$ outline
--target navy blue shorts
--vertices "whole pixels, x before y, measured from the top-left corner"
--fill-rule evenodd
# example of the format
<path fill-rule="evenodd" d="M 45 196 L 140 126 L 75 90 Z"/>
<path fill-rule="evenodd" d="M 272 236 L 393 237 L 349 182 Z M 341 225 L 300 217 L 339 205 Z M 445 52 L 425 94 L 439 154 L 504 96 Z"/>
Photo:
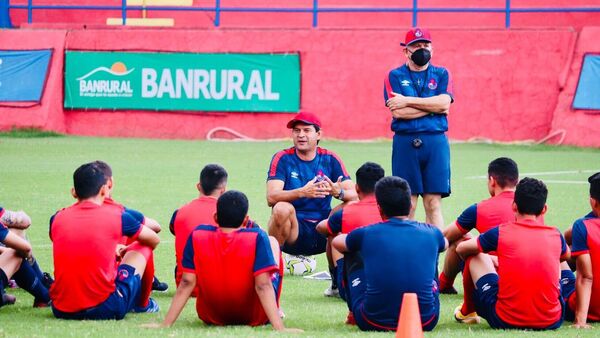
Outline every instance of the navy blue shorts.
<path fill-rule="evenodd" d="M 450 186 L 450 149 L 447 137 L 443 132 L 438 134 L 396 134 L 393 139 L 392 160 L 392 174 L 408 181 L 413 195 L 432 194 L 439 194 L 443 197 L 449 196 L 451 191 Z M 415 148 L 416 142 L 420 142 L 420 146 Z"/>
<path fill-rule="evenodd" d="M 561 289 L 561 294 L 565 303 L 565 319 L 569 321 L 574 321 L 575 317 L 575 309 L 573 309 L 568 305 L 570 297 L 575 295 L 576 278 L 573 272 L 569 270 L 561 270 L 561 279 L 560 283 Z"/>
<path fill-rule="evenodd" d="M 367 287 L 366 278 L 362 266 L 362 262 L 358 263 L 346 262 L 347 274 L 347 283 L 348 281 L 347 292 L 348 302 L 357 325 L 362 331 L 396 331 L 399 314 L 399 310 L 394 313 L 390 313 L 384 314 L 375 318 L 365 313 L 364 309 L 365 295 Z M 433 311 L 423 311 L 434 314 L 426 317 L 421 317 L 423 331 L 432 331 L 435 327 L 439 319 L 439 311 L 440 307 L 439 300 L 439 294 L 436 287 L 434 291 L 435 301 Z"/>
<path fill-rule="evenodd" d="M 481 277 L 476 284 L 476 289 L 474 292 L 474 301 L 477 314 L 487 320 L 488 324 L 495 329 L 526 329 L 526 327 L 517 327 L 505 322 L 499 318 L 496 312 L 496 306 L 499 288 L 499 276 L 495 273 L 490 273 Z M 563 319 L 563 315 L 556 323 L 542 329 L 545 330 L 551 330 L 559 328 L 561 326 Z M 564 302 L 561 301 L 564 310 Z M 532 329 L 539 330 L 534 328 Z"/>
<path fill-rule="evenodd" d="M 82 320 L 119 320 L 124 318 L 126 314 L 133 309 L 140 295 L 141 281 L 140 276 L 135 274 L 135 270 L 131 265 L 121 264 L 118 268 L 117 276 L 115 281 L 116 289 L 105 301 L 94 307 L 74 313 L 69 313 L 63 312 L 52 307 L 53 314 L 56 318 Z"/>
<path fill-rule="evenodd" d="M 326 251 L 327 238 L 316 231 L 316 225 L 323 219 L 308 219 L 303 217 L 302 214 L 297 214 L 298 219 L 298 238 L 294 244 L 284 243 L 282 250 L 283 252 L 294 255 L 313 255 L 320 254 Z"/>

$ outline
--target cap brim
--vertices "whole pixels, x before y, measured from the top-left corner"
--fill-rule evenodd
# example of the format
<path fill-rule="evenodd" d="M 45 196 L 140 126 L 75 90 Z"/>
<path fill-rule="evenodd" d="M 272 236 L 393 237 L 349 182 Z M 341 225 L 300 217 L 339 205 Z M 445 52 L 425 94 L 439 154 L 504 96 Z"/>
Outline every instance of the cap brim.
<path fill-rule="evenodd" d="M 287 125 L 287 128 L 290 129 L 294 127 L 297 123 L 302 123 L 308 125 L 312 125 L 318 127 L 319 127 L 318 125 L 313 122 L 308 121 L 299 119 L 294 119 L 290 121 L 289 121 Z"/>
<path fill-rule="evenodd" d="M 403 43 L 400 43 L 400 45 L 405 47 L 414 43 L 417 42 L 421 41 L 425 41 L 431 43 L 431 40 L 424 38 L 418 38 L 413 40 L 407 44 Z"/>

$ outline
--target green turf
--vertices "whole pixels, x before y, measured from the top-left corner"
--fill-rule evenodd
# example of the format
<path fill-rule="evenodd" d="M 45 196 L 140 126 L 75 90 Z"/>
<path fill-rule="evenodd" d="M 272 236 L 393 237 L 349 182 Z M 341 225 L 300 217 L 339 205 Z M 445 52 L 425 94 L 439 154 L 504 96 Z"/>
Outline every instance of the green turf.
<path fill-rule="evenodd" d="M 230 173 L 229 188 L 244 191 L 250 199 L 250 215 L 261 225 L 265 225 L 270 212 L 265 199 L 265 177 L 271 156 L 278 150 L 290 146 L 289 142 L 255 142 L 251 143 L 69 137 L 47 137 L 31 132 L 28 139 L 18 132 L 0 135 L 0 203 L 7 209 L 25 209 L 34 220 L 29 236 L 42 268 L 52 271 L 51 244 L 47 235 L 49 217 L 57 210 L 74 202 L 70 194 L 72 172 L 79 164 L 98 159 L 105 160 L 113 166 L 115 181 L 115 199 L 158 220 L 166 230 L 172 211 L 198 195 L 195 188 L 200 168 L 207 163 L 216 162 L 225 166 Z M 475 177 L 484 175 L 489 161 L 499 156 L 510 156 L 518 162 L 522 173 L 534 172 L 579 171 L 575 173 L 532 175 L 548 181 L 550 192 L 547 222 L 565 230 L 575 219 L 588 212 L 585 178 L 591 174 L 584 171 L 600 169 L 600 158 L 598 149 L 581 149 L 565 147 L 453 144 L 452 149 L 453 195 L 444 200 L 443 210 L 446 223 L 453 221 L 463 209 L 487 196 L 485 179 Z M 232 336 L 260 336 L 271 334 L 270 327 L 254 328 L 238 327 L 218 328 L 205 326 L 197 318 L 191 301 L 173 329 L 153 331 L 139 328 L 139 324 L 162 320 L 175 290 L 171 289 L 167 293 L 154 295 L 162 308 L 159 314 L 131 314 L 122 322 L 75 322 L 54 320 L 49 309 L 31 309 L 32 297 L 19 290 L 13 291 L 18 298 L 17 305 L 0 308 L 0 336 L 95 336 L 184 336 L 207 335 Z M 285 322 L 287 326 L 303 328 L 309 336 L 330 336 L 383 335 L 360 333 L 357 328 L 343 325 L 346 314 L 345 304 L 336 299 L 327 299 L 321 295 L 328 283 L 286 276 L 281 303 L 287 316 Z M 460 296 L 441 296 L 441 319 L 435 331 L 427 336 L 445 337 L 552 336 L 597 336 L 598 326 L 592 331 L 579 331 L 566 327 L 554 332 L 537 333 L 516 331 L 504 332 L 491 330 L 486 324 L 469 327 L 455 323 L 452 318 L 452 309 L 461 302 Z M 389 174 L 391 143 L 384 141 L 372 143 L 335 142 L 326 140 L 321 145 L 337 152 L 344 160 L 348 170 L 353 174 L 360 165 L 367 160 L 381 163 Z M 174 263 L 173 235 L 164 230 L 161 234 L 163 242 L 157 250 L 157 276 L 173 285 L 172 270 Z M 318 269 L 326 268 L 325 259 L 321 254 Z M 417 218 L 424 218 L 421 207 Z"/>

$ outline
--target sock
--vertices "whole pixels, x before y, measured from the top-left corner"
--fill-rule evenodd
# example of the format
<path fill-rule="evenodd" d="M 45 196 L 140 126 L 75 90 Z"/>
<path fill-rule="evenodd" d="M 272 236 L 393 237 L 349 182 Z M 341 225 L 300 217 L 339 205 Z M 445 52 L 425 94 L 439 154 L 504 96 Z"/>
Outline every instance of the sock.
<path fill-rule="evenodd" d="M 142 276 L 141 281 L 141 285 L 139 302 L 139 306 L 146 307 L 149 303 L 150 296 L 152 292 L 152 285 L 154 280 L 154 276 L 155 270 L 153 253 L 151 252 L 147 262 L 146 267 Z"/>
<path fill-rule="evenodd" d="M 14 275 L 13 278 L 19 286 L 34 296 L 36 301 L 39 301 L 47 303 L 50 301 L 48 290 L 42 283 L 42 279 L 38 278 L 38 276 L 34 268 L 30 264 L 27 260 L 23 260 L 19 269 Z"/>
<path fill-rule="evenodd" d="M 0 267 L 0 306 L 4 305 L 3 297 L 4 293 L 4 289 L 7 284 L 8 286 L 8 278 L 5 272 Z"/>
<path fill-rule="evenodd" d="M 462 315 L 467 315 L 471 313 L 476 311 L 473 297 L 474 297 L 475 286 L 472 279 L 469 268 L 470 266 L 471 259 L 467 258 L 464 265 L 463 274 L 463 304 L 461 309 Z"/>
<path fill-rule="evenodd" d="M 329 266 L 329 270 L 331 277 L 331 285 L 332 289 L 338 289 L 337 278 L 336 268 L 333 266 Z"/>
<path fill-rule="evenodd" d="M 440 289 L 443 290 L 448 289 L 453 287 L 454 282 L 454 278 L 451 279 L 447 277 L 443 271 L 442 271 L 439 276 Z"/>

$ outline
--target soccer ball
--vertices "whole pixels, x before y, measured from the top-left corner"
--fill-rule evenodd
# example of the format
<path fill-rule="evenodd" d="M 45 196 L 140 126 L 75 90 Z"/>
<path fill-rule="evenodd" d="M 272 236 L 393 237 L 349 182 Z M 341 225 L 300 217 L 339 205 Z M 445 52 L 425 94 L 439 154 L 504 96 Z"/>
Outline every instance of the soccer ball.
<path fill-rule="evenodd" d="M 311 274 L 316 268 L 317 261 L 311 257 L 303 256 L 297 256 L 286 254 L 284 256 L 284 262 L 286 273 L 287 274 L 295 275 L 299 276 Z"/>

